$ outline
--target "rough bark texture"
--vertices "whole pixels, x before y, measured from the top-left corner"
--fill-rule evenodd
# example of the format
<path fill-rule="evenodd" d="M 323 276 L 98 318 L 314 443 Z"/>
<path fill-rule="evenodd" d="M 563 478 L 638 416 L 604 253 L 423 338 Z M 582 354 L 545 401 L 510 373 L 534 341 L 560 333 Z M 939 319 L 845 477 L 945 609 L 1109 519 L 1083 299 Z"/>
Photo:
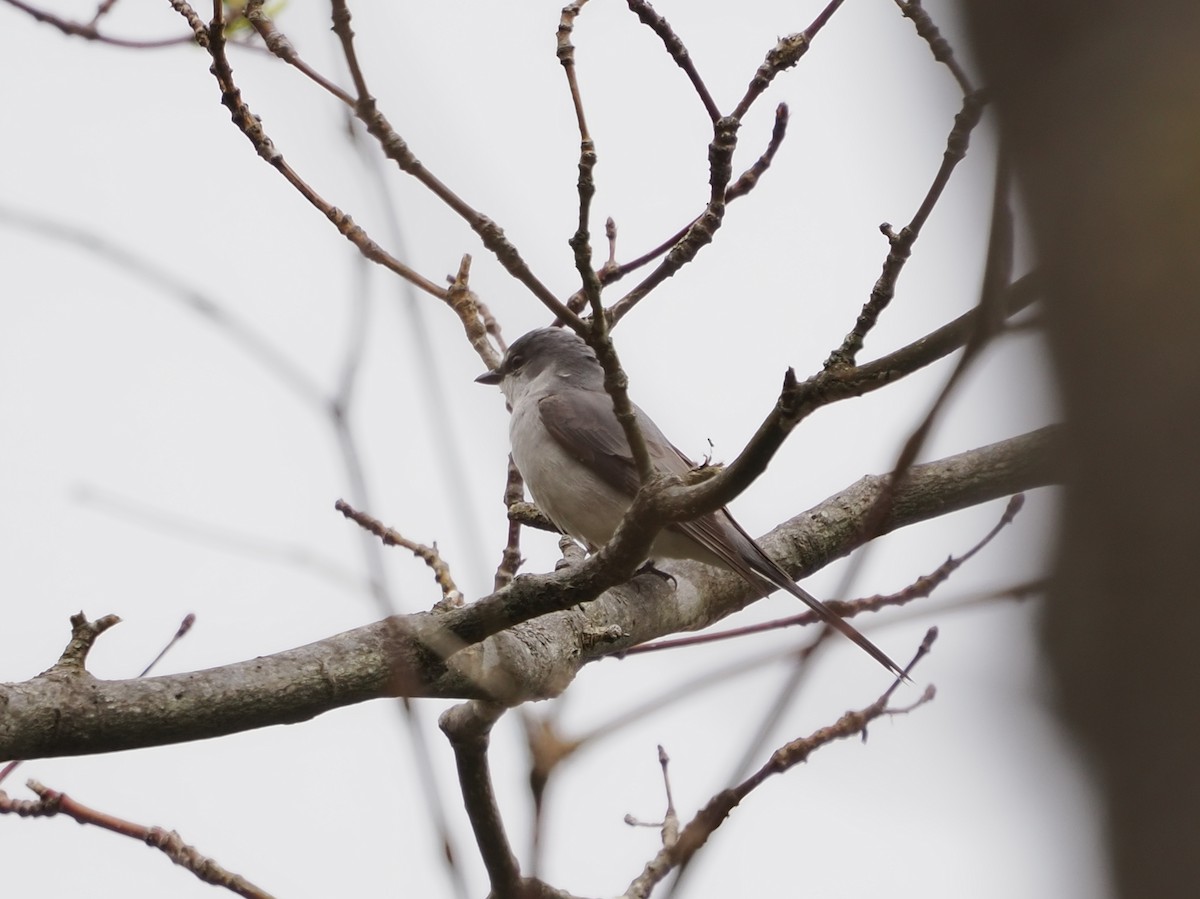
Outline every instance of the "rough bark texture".
<path fill-rule="evenodd" d="M 389 619 L 282 653 L 199 672 L 121 681 L 98 681 L 83 669 L 83 652 L 68 653 L 52 669 L 22 684 L 0 684 L 0 758 L 31 758 L 104 752 L 208 738 L 257 727 L 301 721 L 337 707 L 386 696 L 493 697 L 510 704 L 558 695 L 586 663 L 666 634 L 702 628 L 757 599 L 740 579 L 692 562 L 671 566 L 674 587 L 652 573 L 604 593 L 594 601 L 578 606 L 571 583 L 575 570 L 518 578 L 511 591 L 530 593 L 522 602 L 499 605 L 525 616 L 532 604 L 560 605 L 563 610 L 520 621 L 478 643 L 459 649 L 444 663 L 430 647 L 444 651 L 453 644 L 442 625 L 452 614 L 432 612 Z M 913 468 L 895 497 L 895 510 L 883 529 L 887 531 L 1058 480 L 1053 451 L 1056 429 L 1050 428 Z M 862 525 L 884 479 L 870 476 L 783 525 L 763 541 L 797 577 L 824 566 L 862 543 Z"/>

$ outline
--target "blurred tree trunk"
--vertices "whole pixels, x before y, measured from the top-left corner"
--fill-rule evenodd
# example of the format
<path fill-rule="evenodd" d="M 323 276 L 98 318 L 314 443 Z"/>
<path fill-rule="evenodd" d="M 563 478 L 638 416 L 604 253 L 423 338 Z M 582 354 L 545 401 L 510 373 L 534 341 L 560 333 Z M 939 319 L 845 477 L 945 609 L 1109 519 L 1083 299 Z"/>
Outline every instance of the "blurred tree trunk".
<path fill-rule="evenodd" d="M 1091 0 L 968 0 L 963 4 L 985 83 L 992 88 L 1003 143 L 1010 154 L 1049 294 L 1045 313 L 1069 427 L 1068 486 L 1055 587 L 1045 615 L 1044 640 L 1058 683 L 1061 715 L 1091 758 L 1109 815 L 1109 847 L 1118 894 L 1125 898 L 1192 896 L 1200 889 L 1200 579 L 1196 563 L 1200 523 L 1200 5 L 1196 0 L 1155 0 L 1138 4 Z"/>

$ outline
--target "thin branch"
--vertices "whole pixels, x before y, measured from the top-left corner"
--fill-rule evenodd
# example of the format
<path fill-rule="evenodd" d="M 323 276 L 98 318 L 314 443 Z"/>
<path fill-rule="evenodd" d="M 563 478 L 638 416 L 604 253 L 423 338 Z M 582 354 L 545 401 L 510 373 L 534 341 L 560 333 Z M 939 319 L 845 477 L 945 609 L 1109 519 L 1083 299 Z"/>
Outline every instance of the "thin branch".
<path fill-rule="evenodd" d="M 465 253 L 461 258 L 457 273 L 448 280 L 450 284 L 446 299 L 447 304 L 459 319 L 469 342 L 489 369 L 494 369 L 499 365 L 500 357 L 493 349 L 488 338 L 498 336 L 498 327 L 469 284 L 472 257 Z M 503 347 L 503 340 L 498 343 Z"/>
<path fill-rule="evenodd" d="M 901 590 L 890 594 L 878 594 L 855 600 L 826 600 L 825 604 L 842 618 L 850 618 L 888 608 L 905 606 L 918 599 L 927 598 L 959 568 L 980 551 L 1011 523 L 1024 504 L 1025 494 L 1016 494 L 1010 500 L 1000 520 L 988 534 L 962 556 L 949 558 L 931 573 L 922 575 Z M 822 619 L 814 612 L 808 611 L 803 613 L 760 623 L 703 634 L 653 642 L 634 647 L 623 653 L 623 657 L 658 651 L 703 645 L 782 629 L 819 623 Z"/>
<path fill-rule="evenodd" d="M 508 520 L 519 525 L 557 534 L 561 533 L 560 529 L 534 504 L 522 500 L 509 505 L 507 509 Z M 525 496 L 522 489 L 521 497 Z"/>
<path fill-rule="evenodd" d="M 732 175 L 732 161 L 740 120 L 733 117 L 723 117 L 714 122 L 714 136 L 709 145 L 710 179 L 710 198 L 705 211 L 689 225 L 684 234 L 670 249 L 656 268 L 609 309 L 608 316 L 614 324 L 658 286 L 695 258 L 703 247 L 712 242 L 716 232 L 722 225 L 726 206 L 725 193 Z"/>
<path fill-rule="evenodd" d="M 195 613 L 187 613 L 181 623 L 176 632 L 155 657 L 145 667 L 137 677 L 147 677 L 150 673 L 175 645 L 189 633 L 196 620 Z"/>
<path fill-rule="evenodd" d="M 412 541 L 393 529 L 384 525 L 376 519 L 355 509 L 343 500 L 339 499 L 335 504 L 335 509 L 370 533 L 375 535 L 386 545 L 395 545 L 407 549 L 423 561 L 435 573 L 435 579 L 441 590 L 443 598 L 442 602 L 454 607 L 462 606 L 465 600 L 455 584 L 449 567 L 441 557 L 435 545 L 431 547 Z"/>
<path fill-rule="evenodd" d="M 827 359 L 824 366 L 826 371 L 854 364 L 867 336 L 895 295 L 896 284 L 925 223 L 942 194 L 955 168 L 965 158 L 971 133 L 980 121 L 986 100 L 980 91 L 965 95 L 962 107 L 948 136 L 942 163 L 923 201 L 909 224 L 896 233 L 887 222 L 879 227 L 889 242 L 889 250 L 880 274 L 851 331 Z"/>
<path fill-rule="evenodd" d="M 150 672 L 183 637 L 185 637 L 195 623 L 196 617 L 193 613 L 188 613 L 181 622 L 176 632 L 153 659 L 152 659 L 136 677 L 146 677 Z M 0 770 L 0 783 L 7 779 L 24 761 L 20 759 L 14 759 Z"/>
<path fill-rule="evenodd" d="M 659 37 L 668 53 L 675 62 L 686 74 L 711 121 L 715 124 L 721 117 L 720 111 L 700 76 L 686 47 L 666 20 L 647 3 L 642 0 L 627 0 L 628 7 L 637 17 Z"/>
<path fill-rule="evenodd" d="M 268 51 L 286 63 L 294 67 L 311 80 L 348 106 L 354 106 L 354 99 L 350 94 L 319 73 L 301 59 L 294 46 L 290 41 L 277 27 L 263 8 L 264 0 L 248 0 L 243 15 L 262 39 Z"/>
<path fill-rule="evenodd" d="M 749 193 L 757 184 L 762 175 L 768 170 L 786 134 L 789 117 L 787 105 L 781 103 L 777 108 L 771 139 L 763 153 L 726 191 L 725 199 L 726 205 Z M 602 284 L 607 285 L 618 281 L 667 252 L 687 235 L 690 228 L 700 219 L 698 215 L 687 225 L 658 246 L 629 262 L 618 265 L 612 257 L 598 273 Z M 608 317 L 615 325 L 641 298 L 642 294 L 633 294 L 614 303 L 608 310 Z M 575 309 L 575 304 L 582 294 L 578 294 L 567 303 Z"/>
<path fill-rule="evenodd" d="M 578 217 L 576 231 L 569 242 L 582 283 L 582 289 L 594 319 L 602 319 L 601 283 L 591 263 L 590 228 L 591 203 L 595 194 L 594 170 L 598 160 L 593 140 L 588 129 L 575 66 L 575 46 L 569 41 L 575 22 L 585 1 L 564 7 L 557 35 L 557 54 L 566 76 L 576 118 L 580 139 L 577 186 L 578 200 Z M 597 340 L 603 341 L 606 337 L 602 330 L 593 329 Z"/>
<path fill-rule="evenodd" d="M 70 674 L 77 674 L 86 670 L 86 658 L 99 636 L 112 627 L 120 623 L 121 619 L 115 615 L 106 615 L 94 621 L 89 620 L 82 611 L 71 616 L 72 633 L 70 641 L 50 671 Z"/>
<path fill-rule="evenodd" d="M 49 788 L 35 780 L 29 780 L 26 786 L 40 797 L 37 801 L 12 799 L 0 790 L 0 814 L 15 814 L 22 817 L 51 817 L 62 814 L 81 824 L 90 824 L 120 835 L 135 839 L 161 851 L 173 862 L 187 870 L 203 882 L 218 886 L 247 899 L 272 899 L 271 894 L 238 875 L 225 869 L 211 858 L 203 855 L 195 848 L 186 844 L 178 833 L 155 826 L 140 825 L 83 805 L 66 794 Z"/>
<path fill-rule="evenodd" d="M 896 4 L 904 16 L 912 20 L 918 35 L 927 42 L 935 59 L 947 67 L 959 85 L 964 94 L 970 94 L 975 90 L 967 74 L 955 57 L 953 48 L 934 23 L 928 11 L 923 8 L 920 0 L 895 0 Z"/>
<path fill-rule="evenodd" d="M 903 482 L 906 473 L 914 463 L 947 401 L 968 370 L 981 355 L 984 349 L 1002 329 L 1007 313 L 1005 298 L 1011 285 L 1015 242 L 1015 225 L 1010 203 L 1011 182 L 1005 155 L 1001 149 L 994 180 L 994 188 L 988 252 L 977 315 L 961 356 L 926 414 L 907 439 L 894 466 L 887 488 L 878 497 L 875 510 L 864 522 L 865 536 L 870 540 L 878 523 L 887 514 L 892 494 Z M 841 592 L 846 594 L 865 561 L 865 556 L 859 556 L 844 570 Z"/>
<path fill-rule="evenodd" d="M 558 317 L 575 327 L 580 324 L 578 317 L 563 305 L 551 291 L 540 282 L 498 225 L 491 219 L 475 210 L 435 177 L 415 155 L 379 109 L 367 86 L 354 45 L 354 34 L 350 26 L 351 16 L 345 0 L 332 0 L 334 33 L 338 36 L 355 86 L 356 98 L 354 105 L 355 114 L 366 126 L 368 131 L 379 143 L 386 156 L 394 161 L 401 170 L 413 177 L 467 222 L 510 275 L 523 284 Z"/>
<path fill-rule="evenodd" d="M 654 469 L 628 393 L 628 381 L 611 340 L 601 298 L 601 282 L 592 264 L 592 252 L 590 242 L 590 211 L 595 192 L 594 171 L 597 161 L 594 143 L 588 130 L 576 73 L 574 49 L 570 36 L 583 4 L 577 3 L 563 9 L 557 36 L 557 54 L 566 76 L 575 113 L 580 139 L 577 188 L 578 198 L 578 215 L 576 231 L 569 241 L 576 267 L 582 282 L 582 292 L 591 311 L 590 325 L 578 321 L 570 322 L 573 329 L 593 348 L 605 374 L 604 385 L 612 400 L 615 414 L 624 431 L 641 484 L 648 484 L 654 475 Z"/>
<path fill-rule="evenodd" d="M 225 52 L 226 38 L 218 4 L 213 20 L 204 31 L 205 39 L 196 39 L 209 53 L 213 61 L 211 71 L 221 89 L 221 102 L 229 111 L 233 122 L 251 143 L 260 157 L 274 168 L 313 206 L 317 209 L 367 258 L 387 268 L 431 295 L 445 300 L 446 291 L 390 255 L 371 239 L 367 233 L 355 223 L 351 216 L 327 202 L 288 165 L 267 134 L 259 118 L 250 111 L 234 81 L 232 70 Z M 183 0 L 175 0 L 172 4 L 193 23 L 195 14 Z"/>
<path fill-rule="evenodd" d="M 158 49 L 186 45 L 193 42 L 192 36 L 182 36 L 158 39 L 127 39 L 101 34 L 97 26 L 103 12 L 98 11 L 90 23 L 85 24 L 71 21 L 42 10 L 20 0 L 2 0 L 29 15 L 37 21 L 52 26 L 65 35 L 129 49 Z"/>
<path fill-rule="evenodd" d="M 804 762 L 817 750 L 836 741 L 860 735 L 865 739 L 869 724 L 883 716 L 906 714 L 934 698 L 934 690 L 930 686 L 917 702 L 905 708 L 896 708 L 889 705 L 895 684 L 873 703 L 859 710 L 846 713 L 834 724 L 816 731 L 807 737 L 795 740 L 777 749 L 766 764 L 744 781 L 715 795 L 682 830 L 676 843 L 661 850 L 645 867 L 641 875 L 632 882 L 623 896 L 633 899 L 645 899 L 656 885 L 672 871 L 685 865 L 745 798 L 772 776 L 784 773 Z M 936 629 L 931 629 L 914 657 L 905 670 L 906 675 L 928 651 L 936 635 Z"/>
<path fill-rule="evenodd" d="M 579 130 L 582 141 L 587 141 L 589 135 L 576 73 L 575 60 L 575 48 L 569 39 L 575 27 L 575 22 L 587 0 L 576 0 L 578 1 L 562 8 L 559 27 L 556 33 L 557 44 L 556 55 L 564 69 L 566 75 Z"/>
<path fill-rule="evenodd" d="M 695 257 L 703 247 L 712 241 L 715 233 L 722 225 L 732 172 L 732 159 L 741 122 L 752 105 L 778 73 L 796 64 L 815 35 L 843 1 L 834 0 L 805 32 L 781 39 L 759 68 L 745 96 L 731 116 L 721 116 L 709 97 L 706 103 L 713 121 L 713 139 L 709 146 L 710 196 L 706 209 L 671 246 L 662 262 L 637 285 L 609 309 L 609 317 L 614 324 L 662 282 L 671 277 Z M 644 20 L 663 36 L 668 50 L 681 66 L 690 67 L 690 60 L 682 43 L 665 22 L 646 5 L 630 0 L 630 9 L 645 11 Z M 739 196 L 752 186 L 755 174 L 750 181 L 736 185 L 733 195 Z M 776 131 L 781 127 L 777 110 Z M 774 136 L 772 143 L 778 146 Z"/>
<path fill-rule="evenodd" d="M 508 531 L 506 543 L 500 563 L 495 574 L 493 586 L 494 591 L 498 591 L 510 584 L 518 571 L 522 561 L 520 546 L 521 522 L 510 516 L 508 523 Z M 524 482 L 510 455 L 508 461 L 506 483 L 503 500 L 506 509 L 510 510 L 524 499 Z"/>
<path fill-rule="evenodd" d="M 815 37 L 845 0 L 832 0 L 804 31 L 779 38 L 775 47 L 769 51 L 753 77 L 742 100 L 738 104 L 733 114 L 739 120 L 747 113 L 752 105 L 780 73 L 796 65 L 809 48 Z"/>
<path fill-rule="evenodd" d="M 714 137 L 709 146 L 710 198 L 706 209 L 671 246 L 662 262 L 637 285 L 608 309 L 609 318 L 615 324 L 656 287 L 675 274 L 695 257 L 703 247 L 712 241 L 715 233 L 722 226 L 732 172 L 732 158 L 736 145 L 736 136 L 742 120 L 756 100 L 779 73 L 795 65 L 806 51 L 811 41 L 844 0 L 833 0 L 804 32 L 781 38 L 759 67 L 742 100 L 731 116 L 714 116 L 713 124 Z M 780 112 L 777 108 L 776 133 L 771 140 L 775 147 L 782 138 Z M 736 184 L 732 196 L 740 196 L 758 175 L 753 175 L 750 182 Z M 668 42 L 669 51 L 675 42 Z M 631 9 L 637 4 L 630 0 Z"/>
<path fill-rule="evenodd" d="M 117 0 L 103 0 L 98 6 L 90 22 L 92 26 L 97 25 L 101 19 L 111 11 L 115 7 Z"/>
<path fill-rule="evenodd" d="M 792 670 L 777 690 L 774 701 L 764 715 L 753 737 L 747 742 L 747 746 L 731 780 L 737 780 L 743 777 L 787 711 L 795 702 L 799 687 L 805 675 L 804 664 L 809 659 L 805 656 L 798 659 Z M 933 575 L 921 579 L 900 593 L 901 598 L 926 596 L 949 577 L 951 573 L 976 554 L 1013 520 L 1024 504 L 1024 496 L 1020 494 L 1010 499 L 1000 520 L 985 537 L 959 559 L 950 558 Z M 822 638 L 830 633 L 827 627 L 820 632 Z M 888 494 L 888 487 L 879 493 L 881 498 Z M 895 479 L 889 478 L 889 488 Z M 877 499 L 875 509 L 880 508 Z M 889 598 L 880 598 L 884 603 Z"/>
<path fill-rule="evenodd" d="M 806 417 L 822 407 L 838 401 L 855 398 L 879 389 L 940 359 L 969 343 L 981 325 L 982 310 L 977 308 L 902 349 L 860 367 L 826 369 L 799 383 L 791 369 L 786 370 L 782 389 L 775 406 L 736 458 L 717 473 L 688 487 L 686 508 L 697 514 L 727 505 L 760 476 L 792 430 Z M 1027 275 L 1004 292 L 1002 309 L 997 315 L 1010 316 L 1032 302 L 1040 288 L 1037 278 Z"/>
<path fill-rule="evenodd" d="M 583 665 L 667 633 L 704 627 L 760 599 L 741 580 L 691 562 L 704 576 L 692 581 L 687 562 L 672 566 L 679 574 L 678 589 L 670 589 L 651 574 L 599 601 L 593 609 L 572 609 L 598 581 L 589 568 L 604 564 L 597 555 L 553 575 L 526 575 L 499 592 L 460 609 L 391 618 L 296 649 L 201 672 L 122 681 L 96 680 L 80 668 L 72 672 L 53 670 L 22 684 L 0 684 L 0 758 L 30 758 L 102 752 L 189 741 L 310 718 L 325 711 L 379 697 L 400 695 L 451 698 L 498 698 L 509 705 L 560 694 Z M 886 527 L 891 530 L 1058 479 L 1053 428 L 933 462 L 915 466 L 895 499 Z M 806 541 L 804 566 L 786 565 L 793 576 L 810 572 L 852 551 L 861 539 L 861 523 L 885 479 L 866 478 L 785 525 L 791 538 Z M 473 643 L 495 635 L 487 644 L 448 651 L 455 634 Z M 517 624 L 556 610 L 571 610 L 525 627 Z"/>
<path fill-rule="evenodd" d="M 728 188 L 725 194 L 725 202 L 728 203 L 749 193 L 757 184 L 760 178 L 769 168 L 786 135 L 789 118 L 789 109 L 785 103 L 780 103 L 776 106 L 774 127 L 767 147 L 757 160 Z"/>

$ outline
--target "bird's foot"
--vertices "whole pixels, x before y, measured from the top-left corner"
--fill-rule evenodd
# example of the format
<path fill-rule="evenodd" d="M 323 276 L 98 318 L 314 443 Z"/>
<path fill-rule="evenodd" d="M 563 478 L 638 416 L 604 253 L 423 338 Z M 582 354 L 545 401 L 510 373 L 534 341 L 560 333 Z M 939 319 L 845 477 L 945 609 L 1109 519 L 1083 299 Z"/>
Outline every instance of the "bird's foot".
<path fill-rule="evenodd" d="M 655 567 L 654 560 L 647 560 L 634 574 L 635 578 L 645 574 L 651 574 L 671 583 L 673 589 L 677 589 L 677 582 L 674 576 Z"/>

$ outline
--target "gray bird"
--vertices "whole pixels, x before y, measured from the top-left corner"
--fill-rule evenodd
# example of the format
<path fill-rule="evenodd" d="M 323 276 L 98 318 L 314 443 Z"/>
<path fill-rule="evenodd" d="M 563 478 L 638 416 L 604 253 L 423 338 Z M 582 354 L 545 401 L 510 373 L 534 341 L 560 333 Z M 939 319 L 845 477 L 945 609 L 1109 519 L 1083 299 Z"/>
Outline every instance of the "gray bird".
<path fill-rule="evenodd" d="M 627 440 L 604 386 L 604 372 L 592 349 L 575 332 L 561 327 L 531 331 L 512 343 L 498 368 L 477 378 L 476 382 L 501 386 L 511 412 L 510 433 L 512 457 L 538 507 L 557 527 L 594 550 L 609 541 L 639 488 L 639 478 Z M 818 599 L 796 585 L 724 508 L 685 522 L 670 524 L 659 533 L 651 547 L 651 558 L 690 559 L 735 572 L 757 589 L 784 589 L 808 605 L 821 619 L 853 641 L 893 673 L 902 676 L 902 669 L 867 638 Z M 664 475 L 682 475 L 696 467 L 665 436 L 640 408 L 633 406 L 653 466 Z"/>

